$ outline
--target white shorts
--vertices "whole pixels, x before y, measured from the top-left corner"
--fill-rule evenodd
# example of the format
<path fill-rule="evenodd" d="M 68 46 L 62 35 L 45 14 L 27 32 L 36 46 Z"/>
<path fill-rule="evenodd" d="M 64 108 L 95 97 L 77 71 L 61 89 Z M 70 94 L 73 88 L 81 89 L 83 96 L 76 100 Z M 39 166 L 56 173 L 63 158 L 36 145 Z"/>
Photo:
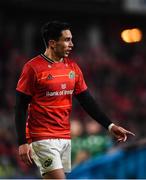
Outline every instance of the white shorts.
<path fill-rule="evenodd" d="M 30 145 L 32 148 L 32 157 L 34 161 L 40 170 L 41 174 L 42 175 L 50 171 L 63 168 L 64 170 L 64 172 L 70 172 L 71 170 L 71 140 L 69 139 L 48 139 L 46 140 L 42 140 L 34 142 L 33 141 Z"/>

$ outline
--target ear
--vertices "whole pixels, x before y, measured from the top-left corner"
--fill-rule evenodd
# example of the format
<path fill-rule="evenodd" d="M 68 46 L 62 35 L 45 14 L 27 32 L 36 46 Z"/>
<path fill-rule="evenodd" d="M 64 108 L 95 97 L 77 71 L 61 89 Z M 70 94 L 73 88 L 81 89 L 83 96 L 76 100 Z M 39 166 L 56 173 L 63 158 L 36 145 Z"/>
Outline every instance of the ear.
<path fill-rule="evenodd" d="M 56 41 L 54 40 L 49 40 L 48 45 L 50 46 L 48 47 L 55 48 L 56 48 Z"/>

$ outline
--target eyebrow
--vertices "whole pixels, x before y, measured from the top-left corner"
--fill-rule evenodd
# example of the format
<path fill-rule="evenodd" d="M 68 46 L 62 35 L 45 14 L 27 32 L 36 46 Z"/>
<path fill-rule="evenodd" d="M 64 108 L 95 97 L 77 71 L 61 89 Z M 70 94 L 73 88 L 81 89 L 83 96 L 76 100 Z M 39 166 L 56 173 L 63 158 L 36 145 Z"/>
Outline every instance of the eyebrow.
<path fill-rule="evenodd" d="M 65 37 L 65 39 L 72 39 L 72 37 Z"/>

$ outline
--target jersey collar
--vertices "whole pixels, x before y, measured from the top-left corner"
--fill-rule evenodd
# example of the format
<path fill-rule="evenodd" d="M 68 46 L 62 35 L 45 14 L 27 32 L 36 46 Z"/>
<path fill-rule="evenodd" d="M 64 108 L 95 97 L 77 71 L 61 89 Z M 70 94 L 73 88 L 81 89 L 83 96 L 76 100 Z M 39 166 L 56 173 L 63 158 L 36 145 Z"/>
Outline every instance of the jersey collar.
<path fill-rule="evenodd" d="M 51 63 L 56 63 L 54 61 L 43 54 L 40 55 L 46 60 Z M 63 62 L 63 61 L 62 60 L 62 62 Z"/>

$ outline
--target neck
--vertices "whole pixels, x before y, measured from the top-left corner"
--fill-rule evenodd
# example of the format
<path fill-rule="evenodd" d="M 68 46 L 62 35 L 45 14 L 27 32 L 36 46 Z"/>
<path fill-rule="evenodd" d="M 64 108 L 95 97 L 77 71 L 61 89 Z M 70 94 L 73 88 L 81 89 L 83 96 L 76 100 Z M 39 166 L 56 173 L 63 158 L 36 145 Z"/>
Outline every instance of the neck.
<path fill-rule="evenodd" d="M 44 55 L 50 59 L 55 62 L 59 62 L 63 61 L 63 58 L 58 57 L 51 49 L 47 48 L 45 52 L 44 51 Z"/>

